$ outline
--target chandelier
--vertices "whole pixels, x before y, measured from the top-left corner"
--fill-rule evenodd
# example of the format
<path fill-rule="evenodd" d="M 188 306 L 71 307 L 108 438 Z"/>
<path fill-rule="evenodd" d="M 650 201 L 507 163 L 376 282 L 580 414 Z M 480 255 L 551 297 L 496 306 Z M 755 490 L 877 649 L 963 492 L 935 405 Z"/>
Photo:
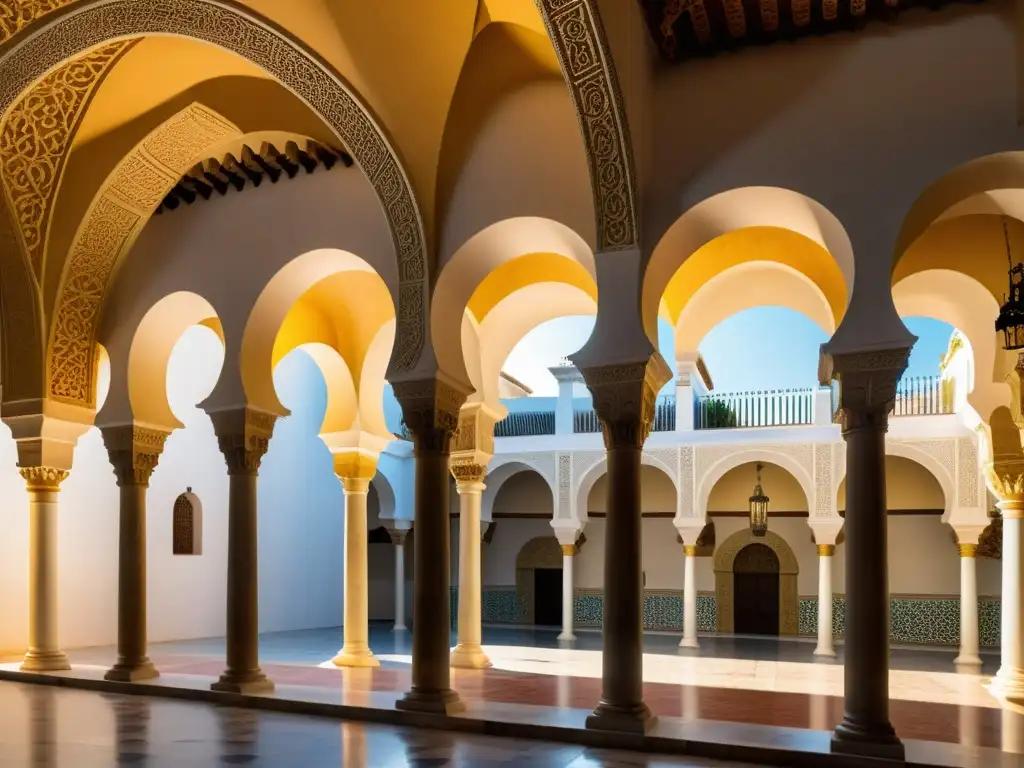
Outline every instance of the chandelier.
<path fill-rule="evenodd" d="M 1006 216 L 1002 220 L 1004 238 L 1009 268 L 1008 272 L 1009 280 L 1009 297 L 1004 297 L 1004 302 L 1000 309 L 995 325 L 996 331 L 1004 333 L 1004 349 L 1009 350 L 1016 350 L 1024 348 L 1024 263 L 1013 264 Z"/>
<path fill-rule="evenodd" d="M 756 466 L 756 483 L 753 494 L 749 499 L 749 509 L 750 529 L 753 536 L 765 536 L 768 526 L 768 519 L 769 497 L 764 494 L 761 484 L 761 472 L 764 466 L 759 462 Z"/>

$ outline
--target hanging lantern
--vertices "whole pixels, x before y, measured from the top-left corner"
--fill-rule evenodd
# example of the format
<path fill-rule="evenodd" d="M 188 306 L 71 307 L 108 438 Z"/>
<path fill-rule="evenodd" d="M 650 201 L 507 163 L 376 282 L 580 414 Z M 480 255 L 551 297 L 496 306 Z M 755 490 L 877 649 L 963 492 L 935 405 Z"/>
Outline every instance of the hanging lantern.
<path fill-rule="evenodd" d="M 1013 264 L 1006 216 L 1002 218 L 1003 230 L 1009 268 L 1008 272 L 1009 280 L 1009 296 L 1004 298 L 1004 303 L 1001 307 L 995 325 L 997 332 L 1002 332 L 1004 336 L 1004 349 L 1009 350 L 1016 350 L 1024 348 L 1024 263 Z"/>
<path fill-rule="evenodd" d="M 761 472 L 764 466 L 758 462 L 756 466 L 756 483 L 753 494 L 749 499 L 750 529 L 753 536 L 764 536 L 768 528 L 768 521 L 769 497 L 764 494 L 761 484 Z"/>

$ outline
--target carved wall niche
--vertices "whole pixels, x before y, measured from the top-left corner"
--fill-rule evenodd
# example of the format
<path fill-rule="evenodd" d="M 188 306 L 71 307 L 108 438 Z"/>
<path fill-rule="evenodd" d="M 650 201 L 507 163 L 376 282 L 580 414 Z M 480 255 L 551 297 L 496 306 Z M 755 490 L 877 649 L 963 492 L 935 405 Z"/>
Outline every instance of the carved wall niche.
<path fill-rule="evenodd" d="M 172 519 L 172 555 L 202 555 L 203 528 L 202 505 L 199 499 L 189 486 L 185 492 L 179 495 L 174 503 Z"/>
<path fill-rule="evenodd" d="M 798 604 L 797 579 L 799 568 L 797 560 L 792 550 L 783 538 L 770 530 L 763 536 L 755 536 L 748 530 L 740 530 L 729 536 L 714 555 L 714 567 L 716 591 L 717 633 L 732 634 L 734 630 L 734 568 L 738 554 L 750 544 L 764 545 L 774 552 L 779 561 L 779 635 L 798 635 Z"/>
<path fill-rule="evenodd" d="M 516 591 L 525 622 L 532 625 L 535 621 L 534 571 L 538 569 L 563 569 L 563 557 L 561 547 L 556 537 L 552 536 L 535 537 L 524 544 L 516 558 Z"/>

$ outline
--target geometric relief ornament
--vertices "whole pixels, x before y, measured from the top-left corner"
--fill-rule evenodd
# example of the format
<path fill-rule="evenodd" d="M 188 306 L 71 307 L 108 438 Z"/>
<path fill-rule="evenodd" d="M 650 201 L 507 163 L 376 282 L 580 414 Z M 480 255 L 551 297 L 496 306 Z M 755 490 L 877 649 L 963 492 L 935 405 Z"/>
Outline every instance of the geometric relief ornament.
<path fill-rule="evenodd" d="M 49 374 L 50 395 L 58 400 L 90 406 L 95 404 L 96 335 L 104 293 L 113 270 L 130 246 L 152 213 L 186 170 L 209 148 L 241 134 L 236 126 L 199 104 L 192 104 L 151 132 L 115 169 L 101 188 L 84 218 L 66 264 L 50 335 Z"/>
<path fill-rule="evenodd" d="M 575 106 L 589 164 L 597 226 L 597 251 L 602 252 L 630 249 L 638 244 L 638 232 L 633 155 L 628 125 L 617 78 L 598 11 L 594 6 L 594 0 L 536 0 L 557 56 Z"/>
<path fill-rule="evenodd" d="M 40 278 L 45 245 L 53 205 L 70 148 L 87 106 L 105 76 L 120 57 L 138 41 L 119 41 L 95 50 L 65 63 L 30 89 L 6 115 L 0 136 L 0 168 L 10 207 L 17 222 L 25 252 L 36 276 Z"/>
<path fill-rule="evenodd" d="M 163 34 L 201 40 L 240 55 L 272 76 L 310 107 L 332 130 L 374 187 L 389 223 L 398 261 L 399 287 L 396 344 L 391 364 L 394 371 L 410 370 L 417 363 L 424 344 L 429 302 L 427 248 L 420 211 L 407 176 L 382 129 L 342 76 L 300 41 L 242 5 L 221 0 L 176 0 L 167 3 L 148 0 L 78 0 L 56 15 L 27 26 L 0 55 L 0 114 L 4 113 L 30 85 L 69 58 L 119 38 Z"/>
<path fill-rule="evenodd" d="M 957 443 L 957 482 L 958 506 L 965 508 L 972 508 L 980 505 L 979 495 L 980 473 L 976 446 L 972 438 L 958 438 Z"/>

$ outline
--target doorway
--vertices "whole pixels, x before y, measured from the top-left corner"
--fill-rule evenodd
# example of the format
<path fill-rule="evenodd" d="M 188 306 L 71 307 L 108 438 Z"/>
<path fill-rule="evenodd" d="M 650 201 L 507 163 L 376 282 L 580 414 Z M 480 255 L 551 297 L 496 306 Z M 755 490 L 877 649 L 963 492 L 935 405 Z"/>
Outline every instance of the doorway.
<path fill-rule="evenodd" d="M 734 582 L 734 632 L 738 634 L 779 635 L 779 598 L 780 578 L 778 557 L 771 548 L 763 544 L 754 543 L 746 546 L 738 553 L 734 562 L 733 576 Z"/>
<path fill-rule="evenodd" d="M 539 626 L 562 626 L 562 591 L 563 573 L 562 569 L 544 568 L 535 568 L 534 573 L 534 608 L 535 612 L 534 623 Z"/>

